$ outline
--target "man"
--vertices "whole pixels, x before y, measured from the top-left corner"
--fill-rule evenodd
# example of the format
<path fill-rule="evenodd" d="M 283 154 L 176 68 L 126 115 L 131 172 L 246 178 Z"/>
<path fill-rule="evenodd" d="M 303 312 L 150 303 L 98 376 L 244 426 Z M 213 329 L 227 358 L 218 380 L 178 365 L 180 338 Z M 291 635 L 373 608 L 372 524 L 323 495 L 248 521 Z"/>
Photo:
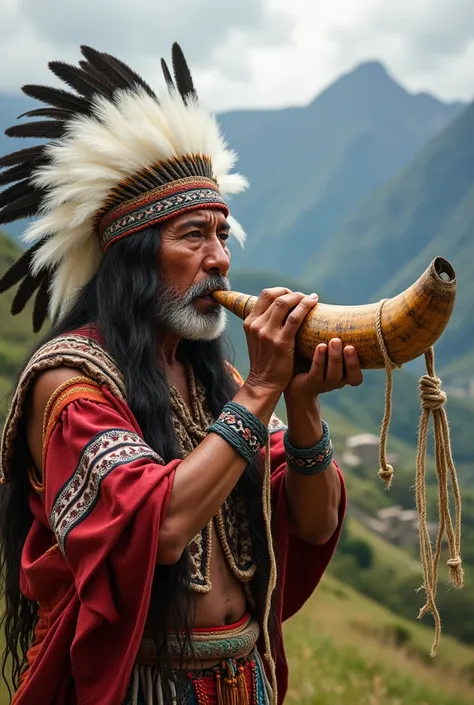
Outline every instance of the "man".
<path fill-rule="evenodd" d="M 36 215 L 25 236 L 30 248 L 1 279 L 0 290 L 21 282 L 12 308 L 15 314 L 34 296 L 34 327 L 38 330 L 49 312 L 53 327 L 25 365 L 15 391 L 3 435 L 2 557 L 5 609 L 6 661 L 11 667 L 15 705 L 157 703 L 259 704 L 284 702 L 288 675 L 282 639 L 282 622 L 298 610 L 315 589 L 336 547 L 345 510 L 343 477 L 334 461 L 329 429 L 319 414 L 319 394 L 363 380 L 356 351 L 337 340 L 317 348 L 310 370 L 295 369 L 295 333 L 318 298 L 280 288 L 263 291 L 245 325 L 251 371 L 244 382 L 226 359 L 222 341 L 226 313 L 211 297 L 213 290 L 229 288 L 229 235 L 244 241 L 244 232 L 230 215 L 225 198 L 247 186 L 244 177 L 230 172 L 236 157 L 226 147 L 215 120 L 199 105 L 191 76 L 179 46 L 173 45 L 173 74 L 162 61 L 169 94 L 158 98 L 139 76 L 117 59 L 84 46 L 79 68 L 52 61 L 50 68 L 77 92 L 27 85 L 23 91 L 50 106 L 29 114 L 50 119 L 9 128 L 7 135 L 47 138 L 50 142 L 3 157 L 2 183 L 14 183 L 1 194 L 0 223 Z M 273 412 L 283 393 L 289 426 L 280 423 Z"/>

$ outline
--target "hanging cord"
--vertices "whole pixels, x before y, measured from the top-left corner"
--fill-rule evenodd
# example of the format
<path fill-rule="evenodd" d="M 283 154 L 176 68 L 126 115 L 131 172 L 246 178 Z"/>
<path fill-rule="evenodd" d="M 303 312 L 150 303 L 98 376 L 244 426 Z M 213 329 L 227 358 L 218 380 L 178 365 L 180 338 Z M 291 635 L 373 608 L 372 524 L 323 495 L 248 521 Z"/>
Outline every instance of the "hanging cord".
<path fill-rule="evenodd" d="M 262 493 L 263 497 L 263 513 L 265 524 L 270 560 L 270 569 L 269 584 L 267 589 L 265 609 L 263 623 L 263 631 L 265 650 L 265 658 L 269 666 L 271 678 L 272 694 L 272 705 L 277 705 L 278 700 L 277 689 L 276 668 L 274 659 L 272 654 L 269 631 L 269 621 L 272 599 L 277 583 L 277 567 L 273 544 L 271 524 L 271 466 L 270 443 L 270 435 L 266 442 L 263 487 Z"/>
<path fill-rule="evenodd" d="M 384 359 L 386 374 L 385 407 L 383 420 L 380 433 L 379 458 L 380 468 L 378 474 L 384 481 L 388 490 L 391 486 L 394 474 L 394 469 L 387 461 L 387 443 L 388 431 L 391 419 L 392 411 L 393 370 L 393 369 L 400 366 L 392 362 L 388 354 L 384 340 L 382 330 L 382 312 L 383 306 L 387 299 L 382 299 L 379 304 L 376 315 L 376 332 L 379 345 L 381 351 Z"/>
<path fill-rule="evenodd" d="M 450 556 L 447 562 L 451 582 L 455 588 L 462 588 L 464 579 L 462 563 L 460 555 L 461 529 L 461 496 L 451 449 L 449 426 L 444 405 L 447 399 L 446 393 L 441 390 L 441 381 L 435 374 L 434 349 L 430 348 L 425 353 L 425 358 L 427 374 L 422 376 L 419 381 L 419 387 L 422 411 L 419 423 L 418 442 L 416 461 L 416 503 L 419 521 L 420 554 L 424 579 L 424 585 L 419 589 L 424 589 L 426 594 L 426 603 L 419 612 L 418 619 L 423 618 L 428 612 L 432 613 L 435 624 L 435 632 L 431 653 L 432 658 L 436 655 L 440 640 L 441 630 L 441 619 L 435 602 L 437 584 L 438 570 L 443 538 L 445 533 L 448 541 Z M 390 360 L 382 334 L 381 317 L 385 299 L 380 302 L 377 312 L 376 329 L 379 346 L 384 358 L 387 377 L 385 399 L 385 408 L 380 437 L 380 464 L 379 475 L 386 483 L 388 489 L 391 485 L 394 472 L 393 467 L 387 463 L 386 456 L 387 435 L 392 411 L 392 378 L 393 368 L 397 366 Z M 434 553 L 432 546 L 427 522 L 426 483 L 426 464 L 427 442 L 430 413 L 433 417 L 436 472 L 438 480 L 439 527 Z M 454 529 L 451 517 L 448 484 L 448 468 L 452 485 L 454 498 L 455 520 Z"/>
<path fill-rule="evenodd" d="M 448 396 L 441 389 L 441 380 L 435 375 L 434 351 L 431 347 L 425 354 L 427 374 L 421 377 L 419 384 L 422 410 L 419 426 L 419 436 L 416 466 L 416 496 L 417 506 L 420 517 L 420 545 L 426 556 L 424 564 L 424 587 L 427 597 L 426 603 L 418 615 L 419 620 L 429 611 L 434 615 L 436 631 L 431 655 L 435 656 L 439 644 L 441 628 L 438 612 L 435 603 L 438 570 L 443 538 L 445 534 L 448 542 L 450 557 L 447 562 L 450 580 L 454 587 L 462 589 L 464 582 L 464 573 L 460 554 L 461 532 L 461 496 L 456 471 L 452 457 L 448 420 L 444 405 Z M 438 479 L 439 528 L 434 553 L 432 548 L 426 520 L 426 454 L 429 418 L 431 413 L 433 417 L 436 471 Z M 451 518 L 448 479 L 450 475 L 454 499 L 455 522 L 454 526 Z"/>

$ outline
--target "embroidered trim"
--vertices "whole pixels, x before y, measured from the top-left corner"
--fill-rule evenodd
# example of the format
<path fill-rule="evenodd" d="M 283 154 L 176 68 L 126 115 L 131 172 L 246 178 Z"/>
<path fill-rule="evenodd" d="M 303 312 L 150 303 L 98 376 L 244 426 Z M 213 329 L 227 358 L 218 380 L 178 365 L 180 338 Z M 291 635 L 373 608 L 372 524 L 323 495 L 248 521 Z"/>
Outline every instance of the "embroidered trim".
<path fill-rule="evenodd" d="M 139 197 L 130 200 L 117 206 L 103 217 L 99 224 L 99 233 L 101 245 L 104 252 L 114 241 L 183 212 L 204 207 L 217 207 L 223 209 L 228 216 L 228 208 L 215 183 L 212 179 L 201 177 L 185 177 L 154 189 Z"/>
<path fill-rule="evenodd" d="M 8 482 L 10 471 L 10 466 L 15 440 L 24 409 L 24 405 L 31 386 L 36 378 L 42 371 L 56 367 L 65 366 L 78 368 L 86 375 L 102 385 L 107 385 L 113 395 L 122 401 L 126 400 L 125 382 L 122 374 L 112 358 L 100 344 L 85 335 L 73 334 L 58 337 L 43 346 L 33 355 L 21 376 L 9 408 L 8 414 L 3 429 L 0 458 L 0 483 Z"/>
<path fill-rule="evenodd" d="M 65 555 L 65 544 L 67 536 L 76 526 L 82 522 L 93 509 L 98 500 L 101 484 L 111 471 L 121 465 L 143 458 L 148 458 L 160 464 L 164 464 L 162 458 L 156 453 L 134 432 L 122 429 L 109 429 L 100 433 L 87 444 L 81 454 L 74 473 L 66 482 L 57 495 L 54 502 L 50 513 L 49 522 L 58 542 L 61 552 Z"/>
<path fill-rule="evenodd" d="M 171 658 L 183 658 L 195 661 L 206 661 L 212 659 L 218 660 L 228 658 L 240 658 L 247 655 L 257 643 L 260 633 L 259 621 L 247 615 L 236 624 L 223 629 L 193 630 L 190 635 L 192 646 L 183 652 L 182 635 L 170 634 L 167 644 L 168 652 Z M 146 636 L 142 638 L 135 662 L 143 665 L 156 664 L 156 648 L 153 639 Z"/>
<path fill-rule="evenodd" d="M 333 449 L 330 443 L 322 452 L 310 458 L 302 458 L 295 456 L 288 451 L 286 452 L 287 464 L 291 467 L 296 469 L 297 468 L 303 470 L 310 470 L 311 472 L 304 474 L 315 474 L 325 469 L 330 464 L 333 454 Z"/>
<path fill-rule="evenodd" d="M 308 448 L 298 448 L 292 445 L 289 440 L 288 431 L 285 432 L 284 441 L 285 453 L 287 465 L 293 470 L 303 475 L 314 475 L 324 471 L 330 465 L 333 455 L 333 447 L 330 436 L 330 432 L 328 424 L 322 419 L 323 435 L 320 441 L 312 447 Z"/>
<path fill-rule="evenodd" d="M 271 417 L 268 425 L 268 429 L 269 435 L 273 435 L 275 433 L 283 430 L 287 430 L 287 425 L 277 417 L 274 412 Z"/>
<path fill-rule="evenodd" d="M 250 427 L 250 415 L 248 412 L 248 417 L 241 415 L 237 410 L 226 408 L 229 405 L 226 405 L 215 423 L 209 427 L 209 431 L 219 432 L 219 424 L 222 424 L 235 434 L 236 441 L 241 443 L 236 448 L 245 458 L 249 463 L 260 449 L 265 441 L 262 442 L 261 434 L 258 434 L 255 430 Z M 224 437 L 231 442 L 226 435 Z"/>

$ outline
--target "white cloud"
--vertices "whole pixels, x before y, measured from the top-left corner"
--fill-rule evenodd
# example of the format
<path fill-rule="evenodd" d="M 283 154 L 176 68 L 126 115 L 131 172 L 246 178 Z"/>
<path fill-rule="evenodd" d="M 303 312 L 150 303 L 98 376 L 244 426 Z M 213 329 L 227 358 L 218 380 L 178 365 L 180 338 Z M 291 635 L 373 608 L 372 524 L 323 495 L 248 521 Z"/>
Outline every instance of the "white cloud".
<path fill-rule="evenodd" d="M 77 62 L 79 55 L 79 44 L 87 44 L 117 54 L 155 86 L 161 81 L 160 56 L 169 57 L 171 43 L 176 40 L 180 42 L 191 65 L 201 97 L 213 108 L 268 107 L 305 103 L 342 73 L 367 59 L 380 59 L 395 77 L 412 90 L 428 90 L 445 99 L 471 99 L 473 91 L 472 70 L 474 55 L 474 1 L 465 0 L 398 0 L 395 4 L 380 0 L 266 0 L 175 0 L 166 4 L 157 0 L 1 0 L 0 47 L 0 90 L 17 90 L 22 83 L 52 81 L 46 62 L 55 59 Z"/>

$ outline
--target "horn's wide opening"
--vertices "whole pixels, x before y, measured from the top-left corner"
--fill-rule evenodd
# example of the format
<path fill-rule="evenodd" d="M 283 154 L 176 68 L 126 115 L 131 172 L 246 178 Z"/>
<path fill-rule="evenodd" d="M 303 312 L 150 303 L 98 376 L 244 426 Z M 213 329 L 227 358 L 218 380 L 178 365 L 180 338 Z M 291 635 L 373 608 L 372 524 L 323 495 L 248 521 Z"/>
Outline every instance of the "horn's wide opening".
<path fill-rule="evenodd" d="M 451 282 L 455 281 L 456 277 L 455 271 L 451 264 L 445 259 L 441 257 L 437 257 L 434 261 L 434 268 L 436 273 L 440 279 L 447 282 Z"/>

